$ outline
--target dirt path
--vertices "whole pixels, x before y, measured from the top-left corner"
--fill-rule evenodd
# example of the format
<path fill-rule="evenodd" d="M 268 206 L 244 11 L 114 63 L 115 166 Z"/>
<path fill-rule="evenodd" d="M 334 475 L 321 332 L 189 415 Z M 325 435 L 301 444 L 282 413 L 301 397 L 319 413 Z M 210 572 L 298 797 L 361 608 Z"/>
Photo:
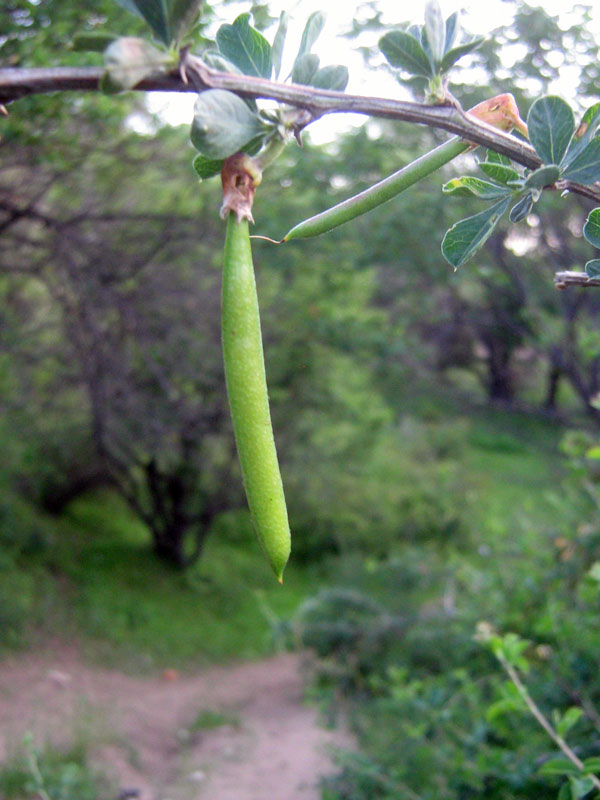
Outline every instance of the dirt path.
<path fill-rule="evenodd" d="M 350 746 L 350 738 L 341 731 L 326 731 L 320 726 L 316 710 L 303 704 L 303 685 L 298 654 L 283 654 L 261 661 L 208 669 L 189 677 L 171 673 L 139 678 L 85 664 L 75 649 L 63 647 L 46 652 L 16 657 L 0 663 L 0 762 L 11 752 L 26 732 L 32 732 L 38 745 L 47 740 L 59 746 L 82 737 L 89 743 L 94 762 L 113 779 L 120 790 L 136 789 L 140 800 L 319 800 L 318 778 L 334 770 L 328 746 Z M 213 728 L 193 725 L 202 712 L 214 712 L 212 720 L 223 723 Z"/>

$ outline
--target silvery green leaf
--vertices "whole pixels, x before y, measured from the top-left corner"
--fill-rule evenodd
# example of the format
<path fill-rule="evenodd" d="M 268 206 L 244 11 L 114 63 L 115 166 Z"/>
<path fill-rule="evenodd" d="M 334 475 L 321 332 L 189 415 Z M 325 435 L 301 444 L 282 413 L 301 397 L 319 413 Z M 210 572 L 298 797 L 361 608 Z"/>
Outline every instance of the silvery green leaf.
<path fill-rule="evenodd" d="M 201 93 L 195 103 L 191 135 L 192 142 L 204 157 L 211 160 L 223 159 L 239 151 L 249 142 L 265 132 L 265 128 L 259 117 L 253 112 L 243 100 L 233 93 L 215 88 Z"/>
<path fill-rule="evenodd" d="M 488 177 L 497 182 L 508 186 L 511 182 L 518 181 L 520 177 L 519 173 L 513 167 L 503 163 L 488 160 L 478 163 L 479 169 Z"/>
<path fill-rule="evenodd" d="M 446 32 L 446 24 L 437 0 L 429 0 L 426 4 L 424 17 L 428 43 L 430 48 L 433 61 L 435 66 L 439 67 L 445 52 Z"/>
<path fill-rule="evenodd" d="M 432 70 L 430 61 L 420 42 L 407 32 L 403 31 L 393 31 L 384 35 L 379 42 L 379 47 L 381 51 L 391 65 L 406 70 L 412 74 L 427 77 L 432 77 Z"/>
<path fill-rule="evenodd" d="M 102 81 L 102 90 L 108 93 L 118 92 L 132 88 L 149 76 L 163 71 L 169 60 L 168 56 L 145 40 L 133 37 L 122 37 L 112 42 L 104 52 L 104 60 L 106 71 Z"/>
<path fill-rule="evenodd" d="M 562 173 L 562 177 L 574 181 L 587 185 L 591 184 L 600 179 L 600 137 L 596 137 L 590 141 L 584 149 L 571 161 L 569 165 Z"/>
<path fill-rule="evenodd" d="M 523 184 L 525 188 L 534 188 L 541 189 L 555 183 L 560 178 L 560 169 L 554 165 L 546 165 L 530 173 L 526 178 Z"/>
<path fill-rule="evenodd" d="M 226 58 L 217 50 L 204 50 L 201 57 L 203 62 L 209 67 L 222 72 L 237 74 L 242 74 L 238 67 Z"/>
<path fill-rule="evenodd" d="M 294 64 L 291 77 L 293 83 L 305 85 L 311 85 L 312 82 L 319 68 L 320 60 L 316 54 L 306 53 L 302 57 L 297 58 Z"/>
<path fill-rule="evenodd" d="M 510 203 L 510 196 L 506 196 L 489 208 L 475 215 L 457 222 L 446 232 L 442 244 L 442 253 L 447 261 L 456 268 L 460 267 L 477 252 L 489 237 Z"/>
<path fill-rule="evenodd" d="M 511 222 L 516 223 L 524 219 L 529 215 L 534 203 L 534 199 L 531 192 L 527 192 L 512 208 L 509 214 L 509 218 Z"/>
<path fill-rule="evenodd" d="M 347 85 L 349 76 L 347 67 L 340 65 L 331 65 L 319 69 L 312 81 L 312 85 L 317 88 L 338 91 L 344 91 Z"/>
<path fill-rule="evenodd" d="M 204 180 L 214 176 L 220 173 L 224 162 L 223 159 L 219 159 L 215 160 L 207 158 L 201 154 L 197 154 L 193 161 L 193 166 L 200 179 Z"/>
<path fill-rule="evenodd" d="M 446 52 L 441 61 L 440 70 L 442 72 L 446 72 L 461 58 L 476 49 L 485 41 L 483 37 L 480 37 L 458 46 Z"/>
<path fill-rule="evenodd" d="M 490 200 L 505 196 L 511 191 L 508 188 L 491 183 L 472 176 L 464 176 L 459 178 L 455 178 L 447 182 L 442 188 L 443 192 L 447 194 L 461 196 L 474 196 L 483 199 Z"/>
<path fill-rule="evenodd" d="M 490 163 L 494 163 L 501 164 L 507 166 L 511 166 L 512 163 L 510 158 L 505 155 L 492 150 L 486 150 L 486 161 Z"/>
<path fill-rule="evenodd" d="M 572 800 L 581 800 L 594 790 L 594 780 L 589 776 L 581 777 L 570 775 L 568 779 L 570 785 Z"/>
<path fill-rule="evenodd" d="M 171 39 L 174 44 L 179 44 L 194 26 L 199 16 L 202 3 L 202 0 L 169 0 L 169 22 Z"/>
<path fill-rule="evenodd" d="M 460 10 L 450 15 L 446 20 L 446 32 L 444 48 L 444 54 L 451 50 L 457 40 L 458 34 L 460 30 Z"/>
<path fill-rule="evenodd" d="M 575 125 L 573 112 L 569 105 L 559 97 L 553 96 L 546 96 L 535 101 L 530 108 L 527 119 L 530 140 L 544 164 L 560 164 L 567 150 L 575 129 Z"/>
<path fill-rule="evenodd" d="M 140 14 L 151 28 L 154 34 L 164 45 L 169 46 L 172 39 L 168 0 L 132 0 Z"/>
<path fill-rule="evenodd" d="M 597 134 L 600 123 L 600 101 L 587 109 L 579 125 L 576 130 L 562 163 L 563 168 L 568 167 L 572 162 L 587 146 Z"/>
<path fill-rule="evenodd" d="M 271 48 L 266 39 L 250 25 L 250 14 L 246 13 L 238 16 L 232 24 L 222 25 L 218 30 L 216 39 L 219 50 L 227 59 L 233 63 L 245 74 L 270 79 L 272 70 Z"/>
<path fill-rule="evenodd" d="M 272 45 L 271 52 L 274 76 L 276 78 L 278 77 L 281 69 L 282 58 L 289 20 L 288 12 L 282 11 L 280 15 L 279 24 Z"/>
<path fill-rule="evenodd" d="M 596 248 L 600 248 L 600 208 L 595 208 L 590 212 L 583 229 L 583 233 L 586 240 Z"/>
<path fill-rule="evenodd" d="M 310 52 L 313 46 L 317 40 L 324 26 L 326 19 L 325 13 L 317 10 L 310 15 L 305 25 L 300 44 L 296 60 L 303 56 L 306 53 Z"/>
<path fill-rule="evenodd" d="M 600 278 L 600 259 L 594 259 L 587 262 L 585 266 L 585 271 L 588 277 L 592 279 L 596 279 Z"/>

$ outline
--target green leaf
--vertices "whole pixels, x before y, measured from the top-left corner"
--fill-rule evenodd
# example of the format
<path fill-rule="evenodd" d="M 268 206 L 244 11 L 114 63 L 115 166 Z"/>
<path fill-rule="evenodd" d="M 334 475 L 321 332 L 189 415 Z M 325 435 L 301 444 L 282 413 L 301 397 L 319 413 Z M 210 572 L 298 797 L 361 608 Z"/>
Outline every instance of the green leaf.
<path fill-rule="evenodd" d="M 562 174 L 562 177 L 574 181 L 584 184 L 591 184 L 600 178 L 600 136 L 590 142 L 571 162 Z"/>
<path fill-rule="evenodd" d="M 512 163 L 510 158 L 505 155 L 492 150 L 486 150 L 486 161 L 490 163 L 494 163 L 501 164 L 507 166 L 511 166 Z"/>
<path fill-rule="evenodd" d="M 447 18 L 445 23 L 446 33 L 444 47 L 444 53 L 449 52 L 452 48 L 457 39 L 460 28 L 460 12 L 455 12 Z"/>
<path fill-rule="evenodd" d="M 523 713 L 528 710 L 521 697 L 517 697 L 515 698 L 503 698 L 491 704 L 486 711 L 485 717 L 488 722 L 492 723 L 494 720 L 507 714 L 516 713 Z"/>
<path fill-rule="evenodd" d="M 585 266 L 585 271 L 588 277 L 592 279 L 596 279 L 600 278 L 600 259 L 594 259 L 587 262 Z"/>
<path fill-rule="evenodd" d="M 242 74 L 238 67 L 226 58 L 217 50 L 205 50 L 202 54 L 202 61 L 208 66 L 219 71 L 237 74 Z"/>
<path fill-rule="evenodd" d="M 279 23 L 273 42 L 271 51 L 274 77 L 278 77 L 281 69 L 282 57 L 289 21 L 289 14 L 283 10 L 280 15 Z"/>
<path fill-rule="evenodd" d="M 192 143 L 207 159 L 216 160 L 225 158 L 244 148 L 245 145 L 266 131 L 260 119 L 241 98 L 230 92 L 218 89 L 201 92 L 195 104 L 191 135 Z"/>
<path fill-rule="evenodd" d="M 393 31 L 384 35 L 379 42 L 380 50 L 391 65 L 405 70 L 413 74 L 432 78 L 432 69 L 428 56 L 420 43 L 409 33 L 402 31 Z"/>
<path fill-rule="evenodd" d="M 328 90 L 344 91 L 348 82 L 348 68 L 342 65 L 331 65 L 319 69 L 312 81 L 312 85 L 315 87 Z"/>
<path fill-rule="evenodd" d="M 133 37 L 121 37 L 111 43 L 104 53 L 104 60 L 106 71 L 102 83 L 102 90 L 108 93 L 114 93 L 132 88 L 145 78 L 158 72 L 164 71 L 166 65 L 169 61 L 168 56 L 145 40 Z"/>
<path fill-rule="evenodd" d="M 202 3 L 202 0 L 169 0 L 169 20 L 171 36 L 174 44 L 178 45 L 195 25 L 199 16 Z"/>
<path fill-rule="evenodd" d="M 318 38 L 324 26 L 326 19 L 326 15 L 320 11 L 316 11 L 311 14 L 307 21 L 302 35 L 299 49 L 295 60 L 300 58 L 306 53 L 310 52 Z"/>
<path fill-rule="evenodd" d="M 564 738 L 568 733 L 577 723 L 580 719 L 583 713 L 581 708 L 573 706 L 567 709 L 556 725 L 556 730 L 559 735 Z"/>
<path fill-rule="evenodd" d="M 467 196 L 475 196 L 481 199 L 489 200 L 504 196 L 512 190 L 471 176 L 464 176 L 459 178 L 455 178 L 447 182 L 442 188 L 443 192 L 450 195 Z"/>
<path fill-rule="evenodd" d="M 461 266 L 476 253 L 490 236 L 499 220 L 508 207 L 511 197 L 505 197 L 489 208 L 473 216 L 455 223 L 445 234 L 442 244 L 442 252 L 447 261 L 456 268 Z"/>
<path fill-rule="evenodd" d="M 436 71 L 444 55 L 444 49 L 446 38 L 446 27 L 444 18 L 437 0 L 428 0 L 425 7 L 424 18 L 428 41 Z"/>
<path fill-rule="evenodd" d="M 542 189 L 555 183 L 560 178 L 560 171 L 558 167 L 554 165 L 548 165 L 538 169 L 529 174 L 525 180 L 524 185 L 527 188 L 533 188 Z"/>
<path fill-rule="evenodd" d="M 547 776 L 556 775 L 568 775 L 579 774 L 579 769 L 569 760 L 566 758 L 561 757 L 548 760 L 539 768 L 539 774 Z"/>
<path fill-rule="evenodd" d="M 478 48 L 486 40 L 482 37 L 480 37 L 458 46 L 446 52 L 441 62 L 440 71 L 443 73 L 447 72 L 460 58 Z"/>
<path fill-rule="evenodd" d="M 571 793 L 573 800 L 580 800 L 588 794 L 594 789 L 594 783 L 591 777 L 587 776 L 581 777 L 569 776 L 569 781 L 571 789 Z"/>
<path fill-rule="evenodd" d="M 557 800 L 572 800 L 571 792 L 569 783 L 565 782 L 561 787 L 557 796 Z"/>
<path fill-rule="evenodd" d="M 600 772 L 600 756 L 587 758 L 583 761 L 584 767 L 583 772 L 595 773 Z M 600 564 L 598 562 L 593 566 L 600 568 Z M 600 581 L 600 572 L 595 579 Z"/>
<path fill-rule="evenodd" d="M 488 161 L 479 162 L 478 167 L 486 176 L 499 183 L 507 185 L 511 182 L 519 180 L 520 176 L 518 172 L 511 166 L 498 162 L 487 160 Z"/>
<path fill-rule="evenodd" d="M 536 151 L 545 164 L 560 164 L 567 150 L 575 129 L 575 125 L 573 111 L 565 101 L 555 96 L 546 96 L 535 101 L 530 108 L 527 119 L 530 140 Z"/>
<path fill-rule="evenodd" d="M 245 13 L 238 16 L 232 24 L 225 24 L 220 27 L 217 33 L 216 40 L 220 51 L 227 59 L 233 63 L 245 74 L 270 79 L 272 70 L 271 48 L 266 39 L 250 25 L 250 13 Z"/>
<path fill-rule="evenodd" d="M 534 202 L 531 192 L 527 192 L 512 208 L 510 211 L 509 218 L 512 223 L 517 223 L 526 218 L 532 209 Z"/>
<path fill-rule="evenodd" d="M 193 161 L 193 167 L 201 180 L 204 180 L 212 177 L 220 173 L 224 162 L 223 159 L 214 160 L 205 158 L 202 154 L 198 154 Z"/>
<path fill-rule="evenodd" d="M 587 241 L 595 247 L 600 248 L 600 208 L 595 208 L 590 213 L 583 228 L 583 234 Z"/>
<path fill-rule="evenodd" d="M 292 75 L 292 82 L 298 84 L 307 85 L 311 84 L 319 68 L 320 60 L 316 54 L 306 53 L 296 60 L 293 66 Z"/>
<path fill-rule="evenodd" d="M 172 38 L 169 17 L 169 10 L 167 0 L 133 0 L 134 4 L 155 35 L 164 45 L 169 46 Z"/>
<path fill-rule="evenodd" d="M 120 38 L 119 34 L 104 32 L 89 32 L 85 33 L 79 33 L 74 36 L 71 47 L 74 51 L 103 52 L 115 41 Z"/>
<path fill-rule="evenodd" d="M 574 135 L 566 155 L 563 161 L 563 166 L 568 167 L 581 151 L 585 149 L 590 142 L 596 135 L 600 121 L 600 101 L 587 109 Z"/>

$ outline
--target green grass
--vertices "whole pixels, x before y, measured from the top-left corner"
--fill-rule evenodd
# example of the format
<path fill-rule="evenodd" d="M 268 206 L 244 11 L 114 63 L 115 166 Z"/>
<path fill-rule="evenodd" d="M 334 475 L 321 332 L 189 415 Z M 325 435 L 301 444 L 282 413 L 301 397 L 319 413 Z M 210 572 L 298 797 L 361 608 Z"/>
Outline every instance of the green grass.
<path fill-rule="evenodd" d="M 273 651 L 270 618 L 290 614 L 313 587 L 317 570 L 292 564 L 286 571 L 283 587 L 275 580 L 243 514 L 233 537 L 218 528 L 209 538 L 201 561 L 182 574 L 161 563 L 151 551 L 149 534 L 115 493 L 104 492 L 79 498 L 57 524 L 52 546 L 34 558 L 20 558 L 18 569 L 12 561 L 2 593 L 12 594 L 12 587 L 27 587 L 11 607 L 17 632 L 28 617 L 30 643 L 36 632 L 79 638 L 88 656 L 138 672 L 171 666 L 179 668 L 235 659 L 255 659 Z M 44 577 L 45 590 L 37 592 L 35 575 Z"/>
<path fill-rule="evenodd" d="M 277 583 L 264 559 L 245 512 L 233 513 L 219 520 L 208 539 L 201 561 L 185 573 L 178 573 L 157 560 L 150 547 L 150 534 L 115 493 L 105 492 L 80 497 L 62 518 L 53 521 L 37 516 L 42 535 L 28 537 L 36 546 L 20 554 L 0 544 L 0 646 L 14 646 L 54 635 L 79 639 L 89 657 L 136 672 L 171 667 L 182 669 L 222 661 L 259 658 L 274 650 L 273 623 L 291 616 L 302 601 L 324 585 L 334 583 L 340 574 L 355 575 L 352 555 L 315 566 L 291 558 L 282 587 Z M 559 493 L 565 465 L 557 453 L 562 431 L 555 425 L 526 416 L 486 410 L 471 410 L 468 415 L 454 412 L 443 419 L 443 431 L 436 417 L 426 423 L 442 445 L 453 430 L 462 442 L 454 454 L 464 475 L 465 504 L 469 535 L 460 548 L 460 560 L 480 565 L 482 548 L 493 554 L 521 555 L 539 547 L 540 538 L 555 536 L 568 528 L 576 512 Z M 453 557 L 452 542 L 423 544 L 441 570 Z M 27 523 L 30 530 L 37 528 L 32 518 Z"/>
<path fill-rule="evenodd" d="M 230 726 L 237 727 L 241 724 L 239 717 L 231 712 L 206 709 L 199 712 L 188 728 L 189 733 L 192 734 L 207 730 L 212 730 L 224 726 Z"/>

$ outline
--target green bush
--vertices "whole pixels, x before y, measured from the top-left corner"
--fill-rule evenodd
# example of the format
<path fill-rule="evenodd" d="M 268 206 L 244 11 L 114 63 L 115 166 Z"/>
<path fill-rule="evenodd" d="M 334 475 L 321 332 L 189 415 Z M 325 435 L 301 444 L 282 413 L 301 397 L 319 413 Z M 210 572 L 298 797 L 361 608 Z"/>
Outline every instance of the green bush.
<path fill-rule="evenodd" d="M 347 554 L 356 551 L 384 559 L 408 541 L 436 541 L 442 545 L 463 540 L 466 531 L 465 518 L 468 506 L 468 489 L 458 463 L 462 430 L 459 424 L 454 432 L 449 425 L 429 426 L 407 416 L 400 424 L 379 426 L 346 451 L 324 446 L 322 442 L 309 442 L 301 453 L 297 449 L 288 485 L 292 527 L 295 533 L 294 550 L 296 558 L 318 558 L 329 552 Z"/>

